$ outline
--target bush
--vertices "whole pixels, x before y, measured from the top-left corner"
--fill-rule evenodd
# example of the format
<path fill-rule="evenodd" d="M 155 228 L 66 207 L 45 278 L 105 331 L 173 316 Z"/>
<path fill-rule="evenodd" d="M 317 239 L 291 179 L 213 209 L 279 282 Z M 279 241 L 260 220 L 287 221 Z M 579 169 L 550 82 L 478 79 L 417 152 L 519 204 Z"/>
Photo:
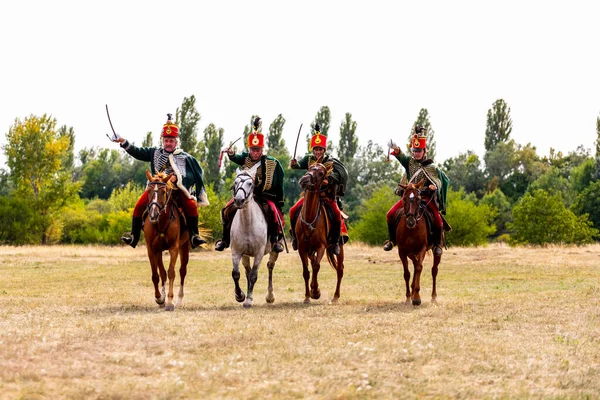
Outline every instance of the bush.
<path fill-rule="evenodd" d="M 201 232 L 201 235 L 204 239 L 209 238 L 221 238 L 223 233 L 221 217 L 221 210 L 231 198 L 230 192 L 226 192 L 220 197 L 214 190 L 212 185 L 208 185 L 206 188 L 207 196 L 210 204 L 208 206 L 199 208 L 199 224 Z"/>
<path fill-rule="evenodd" d="M 598 230 L 594 228 L 586 215 L 577 216 L 571 211 L 566 209 L 559 194 L 552 196 L 543 190 L 537 190 L 532 193 L 528 193 L 513 207 L 513 214 L 514 222 L 510 225 L 514 232 L 511 242 L 513 244 L 524 244 L 543 245 L 551 243 L 560 244 L 575 244 L 580 245 L 593 242 L 594 237 L 598 237 Z"/>
<path fill-rule="evenodd" d="M 388 186 L 383 186 L 373 192 L 372 197 L 361 204 L 358 208 L 358 214 L 360 218 L 349 233 L 350 236 L 365 243 L 373 245 L 381 245 L 388 237 L 388 232 L 386 218 L 386 213 L 400 198 L 393 193 L 395 188 Z"/>
<path fill-rule="evenodd" d="M 492 222 L 497 214 L 497 210 L 486 204 L 476 205 L 473 201 L 468 199 L 462 189 L 458 192 L 450 190 L 448 195 L 447 220 L 454 230 L 446 233 L 446 241 L 449 246 L 458 246 L 481 245 L 487 244 L 487 237 L 495 233 L 496 229 Z"/>
<path fill-rule="evenodd" d="M 571 208 L 574 213 L 578 215 L 583 215 L 588 214 L 591 221 L 596 229 L 600 229 L 600 180 L 595 182 L 593 182 L 578 195 L 573 206 Z"/>

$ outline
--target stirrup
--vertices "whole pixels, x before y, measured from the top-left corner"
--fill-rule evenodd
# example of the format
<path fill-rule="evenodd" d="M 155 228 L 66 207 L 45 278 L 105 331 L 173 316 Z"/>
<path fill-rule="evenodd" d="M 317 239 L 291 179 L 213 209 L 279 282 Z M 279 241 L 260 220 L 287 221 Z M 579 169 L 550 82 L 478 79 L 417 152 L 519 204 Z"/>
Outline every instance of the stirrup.
<path fill-rule="evenodd" d="M 137 241 L 136 241 L 134 236 L 129 232 L 123 234 L 120 239 L 124 243 L 131 246 L 131 247 L 135 248 L 137 244 Z"/>
<path fill-rule="evenodd" d="M 433 251 L 434 256 L 441 256 L 443 253 L 443 251 L 440 245 L 435 245 Z"/>
<path fill-rule="evenodd" d="M 201 245 L 206 243 L 206 241 L 202 239 L 199 235 L 193 235 L 190 239 L 190 240 L 192 247 L 192 248 L 196 248 Z"/>
<path fill-rule="evenodd" d="M 218 251 L 222 251 L 227 248 L 230 247 L 222 240 L 218 240 L 215 245 L 215 250 Z"/>
<path fill-rule="evenodd" d="M 279 242 L 276 242 L 272 244 L 272 251 L 279 253 L 283 252 L 284 248 L 283 247 Z"/>
<path fill-rule="evenodd" d="M 386 240 L 384 243 L 383 250 L 386 251 L 391 251 L 393 249 L 394 245 L 390 240 Z"/>
<path fill-rule="evenodd" d="M 339 256 L 340 252 L 340 248 L 339 243 L 336 242 L 335 244 L 331 245 L 331 251 L 333 255 Z"/>

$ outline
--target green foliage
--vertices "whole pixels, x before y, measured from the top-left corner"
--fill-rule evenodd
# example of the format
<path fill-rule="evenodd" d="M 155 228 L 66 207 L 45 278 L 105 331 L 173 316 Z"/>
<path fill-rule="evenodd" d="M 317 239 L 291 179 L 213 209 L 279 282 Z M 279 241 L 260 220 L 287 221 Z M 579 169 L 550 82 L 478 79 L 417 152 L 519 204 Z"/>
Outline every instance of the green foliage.
<path fill-rule="evenodd" d="M 39 244 L 41 240 L 39 233 L 42 223 L 39 216 L 35 211 L 33 201 L 17 197 L 0 196 L 0 243 L 13 245 L 34 244 Z"/>
<path fill-rule="evenodd" d="M 286 121 L 282 114 L 279 114 L 270 125 L 268 133 L 266 136 L 266 145 L 268 154 L 277 158 L 281 154 L 287 154 L 288 152 L 285 141 L 283 138 L 283 130 Z"/>
<path fill-rule="evenodd" d="M 208 206 L 199 208 L 199 224 L 202 229 L 210 231 L 208 235 L 214 239 L 222 237 L 223 230 L 222 229 L 221 210 L 227 202 L 230 200 L 231 196 L 228 192 L 220 196 L 216 193 L 212 184 L 206 186 L 207 196 L 210 204 Z"/>
<path fill-rule="evenodd" d="M 592 158 L 588 158 L 577 166 L 573 167 L 570 171 L 570 175 L 569 179 L 571 188 L 575 193 L 579 193 L 583 192 L 585 188 L 589 186 L 595 180 L 596 170 L 596 161 Z"/>
<path fill-rule="evenodd" d="M 487 238 L 496 232 L 496 228 L 492 221 L 496 218 L 497 213 L 496 209 L 486 204 L 476 205 L 462 190 L 458 192 L 450 190 L 448 194 L 448 204 L 446 218 L 454 230 L 446 233 L 446 239 L 449 246 L 475 246 L 487 244 Z"/>
<path fill-rule="evenodd" d="M 198 143 L 197 134 L 197 125 L 201 118 L 199 113 L 196 108 L 195 103 L 196 99 L 193 94 L 190 98 L 184 97 L 181 107 L 176 110 L 176 122 L 179 127 L 179 147 L 189 154 L 196 156 L 196 148 Z"/>
<path fill-rule="evenodd" d="M 47 242 L 48 230 L 51 226 L 53 217 L 59 213 L 63 207 L 76 197 L 79 189 L 79 183 L 73 183 L 71 173 L 63 163 L 69 161 L 68 152 L 72 150 L 71 135 L 56 130 L 56 120 L 44 114 L 41 118 L 31 115 L 22 121 L 17 118 L 7 134 L 7 144 L 3 146 L 7 159 L 7 164 L 11 172 L 11 177 L 16 188 L 16 195 L 25 200 L 32 200 L 33 211 L 40 216 L 40 224 L 36 225 L 43 244 Z"/>
<path fill-rule="evenodd" d="M 203 170 L 204 176 L 204 182 L 206 186 L 209 183 L 213 184 L 216 192 L 221 192 L 224 183 L 222 174 L 218 163 L 224 144 L 223 140 L 224 132 L 224 128 L 217 128 L 212 122 L 204 129 L 203 136 L 202 148 L 199 148 L 199 156 L 198 160 Z"/>
<path fill-rule="evenodd" d="M 88 161 L 83 165 L 82 178 L 81 197 L 90 199 L 97 197 L 103 199 L 108 199 L 115 187 L 125 183 L 123 175 L 123 167 L 121 155 L 118 150 L 112 150 L 105 148 L 97 150 L 91 151 L 86 161 Z"/>
<path fill-rule="evenodd" d="M 374 191 L 372 197 L 364 201 L 359 208 L 358 213 L 361 217 L 350 232 L 350 236 L 355 239 L 362 242 L 373 245 L 381 245 L 388 237 L 388 233 L 386 219 L 386 213 L 399 199 L 394 193 L 394 186 L 383 186 Z"/>
<path fill-rule="evenodd" d="M 340 136 L 338 148 L 338 157 L 342 163 L 346 163 L 353 159 L 358 150 L 358 138 L 356 134 L 357 122 L 352 120 L 352 113 L 346 113 L 345 117 L 340 126 Z"/>
<path fill-rule="evenodd" d="M 598 235 L 598 230 L 592 227 L 592 223 L 588 220 L 587 215 L 577 216 L 571 211 L 566 209 L 559 194 L 552 196 L 543 190 L 537 190 L 532 193 L 528 193 L 513 207 L 513 215 L 514 221 L 509 226 L 514 232 L 511 242 L 515 244 L 524 244 L 543 245 L 552 243 L 557 244 L 575 244 L 580 245 L 593 242 L 593 238 Z"/>
<path fill-rule="evenodd" d="M 503 99 L 499 99 L 494 102 L 492 109 L 488 109 L 485 137 L 485 147 L 486 151 L 490 151 L 494 149 L 498 143 L 505 142 L 509 140 L 512 129 L 512 120 L 510 116 L 510 109 L 507 104 Z"/>
<path fill-rule="evenodd" d="M 80 203 L 70 208 L 68 208 L 60 215 L 60 221 L 62 224 L 62 243 L 77 244 L 119 244 L 122 233 L 130 229 L 131 219 L 131 215 L 129 211 L 118 211 L 113 213 L 103 214 L 98 211 L 98 209 L 106 209 L 108 206 L 106 200 L 97 200 L 86 207 Z M 104 207 L 99 203 L 105 203 Z"/>
<path fill-rule="evenodd" d="M 435 161 L 436 153 L 436 148 L 435 133 L 431 125 L 429 118 L 428 109 L 423 108 L 419 111 L 419 115 L 411 128 L 407 143 L 407 150 L 410 151 L 412 141 L 413 131 L 415 126 L 420 126 L 425 127 L 427 131 L 426 135 L 427 149 L 427 157 Z"/>
<path fill-rule="evenodd" d="M 569 207 L 574 200 L 574 196 L 570 195 L 570 185 L 568 180 L 561 175 L 559 169 L 555 167 L 552 167 L 536 180 L 530 184 L 527 191 L 531 193 L 537 190 L 544 190 L 549 193 L 560 194 L 563 201 L 566 207 Z"/>
<path fill-rule="evenodd" d="M 479 202 L 480 205 L 486 205 L 495 211 L 496 214 L 491 223 L 496 226 L 497 230 L 494 234 L 500 236 L 507 234 L 508 230 L 507 224 L 512 221 L 511 203 L 500 189 L 496 189 L 491 193 L 486 194 Z"/>
<path fill-rule="evenodd" d="M 479 157 L 470 150 L 465 153 L 460 153 L 458 157 L 447 159 L 442 166 L 450 181 L 450 187 L 457 191 L 462 188 L 467 193 L 475 193 L 479 196 L 482 194 L 486 185 L 485 175 Z"/>
<path fill-rule="evenodd" d="M 571 210 L 578 215 L 588 215 L 589 219 L 593 224 L 596 229 L 600 229 L 600 181 L 595 181 L 590 184 L 583 192 L 579 194 Z"/>
<path fill-rule="evenodd" d="M 114 190 L 107 202 L 110 208 L 110 212 L 129 211 L 134 208 L 136 203 L 145 190 L 145 187 L 129 182 L 127 184 Z"/>

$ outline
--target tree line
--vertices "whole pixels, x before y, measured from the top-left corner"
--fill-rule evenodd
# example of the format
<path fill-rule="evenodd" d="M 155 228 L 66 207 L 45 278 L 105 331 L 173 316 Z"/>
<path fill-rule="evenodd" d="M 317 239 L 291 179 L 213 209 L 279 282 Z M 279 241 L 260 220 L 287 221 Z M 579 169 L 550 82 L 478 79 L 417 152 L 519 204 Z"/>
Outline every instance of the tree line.
<path fill-rule="evenodd" d="M 582 146 L 567 154 L 551 149 L 549 156 L 538 156 L 535 146 L 518 144 L 511 137 L 513 124 L 508 103 L 499 98 L 488 111 L 484 138 L 485 152 L 481 158 L 471 150 L 438 163 L 451 180 L 447 218 L 454 229 L 447 236 L 449 245 L 479 245 L 498 240 L 516 244 L 545 244 L 549 243 L 586 244 L 598 239 L 600 220 L 600 116 L 596 117 L 597 142 L 594 155 Z M 122 150 L 97 147 L 85 148 L 74 154 L 75 133 L 72 127 L 58 125 L 56 119 L 47 115 L 16 118 L 6 134 L 6 143 L 3 147 L 9 169 L 0 171 L 0 242 L 7 244 L 93 243 L 118 244 L 121 233 L 129 229 L 131 211 L 146 184 L 145 172 L 149 165 L 133 159 Z M 348 185 L 343 203 L 352 239 L 375 245 L 382 244 L 387 235 L 385 213 L 399 199 L 393 192 L 403 172 L 398 162 L 387 159 L 388 150 L 370 140 L 363 146 L 359 145 L 357 130 L 358 124 L 348 111 L 339 125 L 339 142 L 328 144 L 328 152 L 344 163 L 349 171 Z M 211 122 L 199 133 L 201 117 L 193 95 L 184 99 L 176 111 L 176 121 L 180 129 L 180 147 L 197 158 L 202 166 L 211 206 L 200 209 L 200 220 L 205 234 L 217 238 L 221 235 L 220 210 L 231 196 L 230 190 L 236 167 L 224 156 L 222 166 L 218 161 L 224 148 L 224 130 Z M 280 113 L 269 125 L 265 137 L 265 152 L 279 159 L 285 170 L 284 191 L 286 198 L 285 213 L 301 195 L 298 181 L 304 172 L 288 168 L 292 156 L 282 135 L 286 119 Z M 428 157 L 435 160 L 436 150 L 435 132 L 427 109 L 422 108 L 412 126 L 406 127 L 408 145 L 413 125 L 427 127 Z M 316 113 L 310 126 L 320 125 L 322 135 L 328 135 L 331 128 L 330 108 L 324 105 Z M 160 138 L 149 131 L 140 146 L 160 145 Z M 254 114 L 239 134 L 245 138 L 251 131 Z M 303 139 L 309 141 L 312 128 Z"/>

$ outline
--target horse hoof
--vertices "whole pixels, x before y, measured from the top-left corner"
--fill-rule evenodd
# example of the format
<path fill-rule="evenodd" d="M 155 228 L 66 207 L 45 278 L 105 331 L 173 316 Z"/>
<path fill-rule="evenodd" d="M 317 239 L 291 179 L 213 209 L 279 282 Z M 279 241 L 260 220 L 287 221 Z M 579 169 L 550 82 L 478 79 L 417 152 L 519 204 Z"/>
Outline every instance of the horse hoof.
<path fill-rule="evenodd" d="M 338 304 L 338 300 L 340 299 L 337 298 L 333 298 L 330 302 L 330 304 Z"/>
<path fill-rule="evenodd" d="M 320 290 L 315 291 L 311 292 L 311 298 L 316 300 L 320 298 L 321 295 Z"/>
<path fill-rule="evenodd" d="M 174 311 L 175 307 L 174 308 L 174 304 L 167 304 L 165 307 L 165 311 Z"/>
<path fill-rule="evenodd" d="M 310 304 L 310 298 L 308 297 L 307 296 L 304 300 L 304 304 Z"/>
<path fill-rule="evenodd" d="M 243 308 L 251 308 L 252 306 L 252 302 L 248 301 L 247 301 L 243 303 Z"/>
<path fill-rule="evenodd" d="M 246 298 L 245 294 L 242 291 L 241 295 L 235 295 L 235 298 L 237 302 L 243 302 Z"/>
<path fill-rule="evenodd" d="M 414 299 L 413 298 L 412 303 L 413 306 L 417 306 L 421 305 L 421 299 Z"/>
<path fill-rule="evenodd" d="M 270 304 L 274 303 L 275 298 L 274 297 L 272 294 L 271 296 L 267 296 L 266 298 L 266 302 Z"/>
<path fill-rule="evenodd" d="M 161 306 L 161 307 L 165 305 L 165 299 L 157 298 L 155 298 L 155 302 L 160 306 Z"/>

